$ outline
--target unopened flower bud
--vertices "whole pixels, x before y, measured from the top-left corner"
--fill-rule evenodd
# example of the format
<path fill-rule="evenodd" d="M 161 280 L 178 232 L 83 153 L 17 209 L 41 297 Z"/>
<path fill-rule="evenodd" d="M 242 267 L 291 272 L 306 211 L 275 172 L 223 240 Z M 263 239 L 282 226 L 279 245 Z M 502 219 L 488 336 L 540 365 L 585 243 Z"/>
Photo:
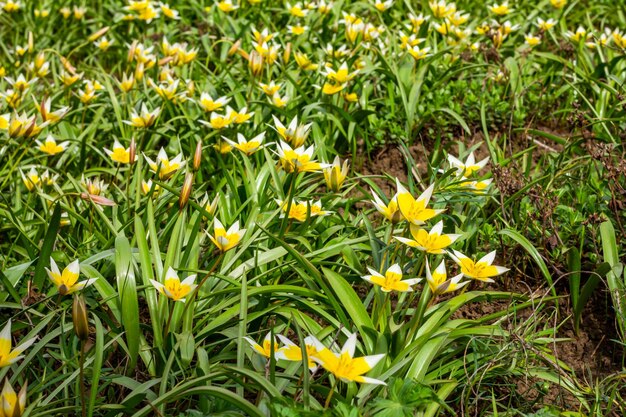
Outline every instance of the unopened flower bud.
<path fill-rule="evenodd" d="M 187 172 L 180 195 L 179 200 L 179 209 L 182 211 L 187 204 L 193 187 L 194 177 L 193 173 Z"/>
<path fill-rule="evenodd" d="M 227 54 L 228 57 L 232 56 L 237 53 L 240 48 L 241 44 L 241 40 L 237 40 L 231 47 L 229 50 Z"/>
<path fill-rule="evenodd" d="M 129 163 L 132 164 L 136 161 L 136 142 L 134 136 L 131 140 L 129 147 Z"/>
<path fill-rule="evenodd" d="M 193 168 L 194 172 L 199 170 L 202 158 L 202 141 L 198 140 L 195 151 L 193 161 Z"/>
<path fill-rule="evenodd" d="M 255 77 L 260 75 L 263 69 L 263 56 L 255 50 L 254 50 L 249 54 L 248 65 L 252 73 Z"/>
<path fill-rule="evenodd" d="M 284 50 L 283 55 L 283 65 L 287 65 L 289 61 L 291 53 L 291 46 L 292 46 L 290 42 L 288 42 Z"/>
<path fill-rule="evenodd" d="M 74 298 L 72 312 L 73 327 L 78 338 L 82 341 L 86 341 L 89 336 L 89 326 L 87 312 L 87 307 L 83 295 L 76 295 Z"/>
<path fill-rule="evenodd" d="M 26 381 L 17 395 L 6 377 L 2 391 L 0 394 L 0 412 L 2 416 L 11 417 L 21 417 L 24 412 L 26 401 L 27 385 Z"/>
<path fill-rule="evenodd" d="M 98 39 L 108 32 L 109 28 L 108 26 L 101 29 L 94 33 L 90 36 L 88 38 L 89 41 L 92 42 L 96 41 Z"/>

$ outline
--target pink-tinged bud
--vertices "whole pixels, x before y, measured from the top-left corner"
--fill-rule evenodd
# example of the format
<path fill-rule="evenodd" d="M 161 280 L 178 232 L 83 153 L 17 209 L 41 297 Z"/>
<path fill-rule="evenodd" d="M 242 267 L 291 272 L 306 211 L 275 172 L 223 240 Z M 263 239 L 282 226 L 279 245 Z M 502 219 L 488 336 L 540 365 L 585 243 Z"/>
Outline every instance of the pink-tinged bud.
<path fill-rule="evenodd" d="M 227 55 L 228 57 L 232 56 L 238 52 L 241 46 L 241 40 L 237 40 L 231 47 L 228 52 Z"/>
<path fill-rule="evenodd" d="M 198 140 L 195 151 L 193 161 L 193 169 L 194 171 L 198 171 L 200 167 L 202 158 L 202 141 Z"/>
<path fill-rule="evenodd" d="M 263 56 L 255 50 L 254 50 L 249 54 L 248 65 L 254 77 L 258 76 L 262 73 L 263 67 Z"/>
<path fill-rule="evenodd" d="M 134 136 L 131 140 L 129 147 L 129 163 L 131 164 L 135 163 L 136 159 L 136 142 Z"/>
<path fill-rule="evenodd" d="M 76 334 L 80 341 L 86 341 L 89 336 L 89 326 L 87 312 L 87 308 L 83 295 L 76 295 L 73 302 L 72 315 L 73 326 Z"/>
<path fill-rule="evenodd" d="M 94 42 L 108 32 L 109 28 L 108 26 L 106 27 L 105 27 L 92 34 L 88 39 L 90 42 Z"/>
<path fill-rule="evenodd" d="M 101 196 L 89 194 L 87 193 L 81 193 L 80 196 L 83 200 L 90 201 L 91 201 L 96 204 L 103 206 L 115 206 L 116 204 L 115 202 L 107 198 Z"/>
<path fill-rule="evenodd" d="M 193 173 L 188 172 L 185 178 L 179 199 L 179 210 L 183 210 L 187 204 L 193 187 L 194 177 Z"/>
<path fill-rule="evenodd" d="M 292 48 L 291 42 L 288 42 L 284 50 L 283 55 L 283 64 L 286 65 L 287 65 L 290 59 L 291 53 L 291 46 Z"/>
<path fill-rule="evenodd" d="M 128 62 L 132 62 L 133 58 L 134 59 L 138 42 L 137 40 L 134 40 L 129 49 L 127 59 Z"/>

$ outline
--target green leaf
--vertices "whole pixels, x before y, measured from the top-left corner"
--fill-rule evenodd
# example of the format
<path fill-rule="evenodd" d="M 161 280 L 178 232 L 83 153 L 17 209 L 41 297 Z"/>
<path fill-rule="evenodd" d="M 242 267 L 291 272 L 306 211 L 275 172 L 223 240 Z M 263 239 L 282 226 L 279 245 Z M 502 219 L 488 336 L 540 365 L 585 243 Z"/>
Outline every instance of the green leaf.
<path fill-rule="evenodd" d="M 137 362 L 139 352 L 140 340 L 139 311 L 137 292 L 134 269 L 132 263 L 132 251 L 128 240 L 124 235 L 119 235 L 115 240 L 115 261 L 119 299 L 121 315 L 121 323 L 125 331 L 125 338 L 128 348 L 129 360 L 128 371 L 133 372 Z"/>

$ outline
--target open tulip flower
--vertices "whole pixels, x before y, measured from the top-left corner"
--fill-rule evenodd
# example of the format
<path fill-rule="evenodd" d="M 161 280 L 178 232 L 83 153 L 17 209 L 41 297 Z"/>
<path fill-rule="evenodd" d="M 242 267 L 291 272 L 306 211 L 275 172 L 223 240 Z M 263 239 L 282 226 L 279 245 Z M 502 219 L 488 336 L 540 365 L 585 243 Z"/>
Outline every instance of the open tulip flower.
<path fill-rule="evenodd" d="M 371 191 L 373 199 L 371 202 L 375 207 L 378 212 L 382 214 L 385 218 L 393 223 L 397 223 L 403 219 L 402 213 L 400 211 L 397 201 L 397 194 L 390 199 L 388 204 L 385 204 L 373 190 Z"/>
<path fill-rule="evenodd" d="M 299 124 L 297 115 L 294 117 L 286 128 L 276 117 L 272 115 L 275 126 L 275 129 L 282 139 L 295 148 L 299 148 L 304 144 L 310 133 L 311 124 Z"/>
<path fill-rule="evenodd" d="M 306 221 L 308 215 L 310 212 L 310 217 L 321 216 L 326 216 L 333 213 L 330 211 L 323 210 L 321 205 L 321 201 L 313 202 L 299 202 L 294 200 L 289 208 L 289 213 L 288 218 L 296 220 L 302 222 Z M 280 200 L 276 200 L 278 204 L 281 208 L 283 212 L 280 217 L 284 217 L 288 204 Z"/>
<path fill-rule="evenodd" d="M 264 338 L 262 345 L 256 343 L 253 339 L 249 337 L 243 338 L 248 342 L 255 352 L 267 358 L 271 358 L 274 352 L 278 351 L 278 341 L 275 339 L 272 347 L 272 343 L 271 332 L 268 332 Z"/>
<path fill-rule="evenodd" d="M 116 138 L 114 141 L 113 149 L 111 150 L 105 148 L 104 150 L 114 162 L 125 164 L 127 164 L 131 162 L 135 162 L 137 158 L 136 154 L 133 161 L 130 160 L 131 155 L 130 154 L 130 148 L 124 148 Z"/>
<path fill-rule="evenodd" d="M 11 321 L 10 318 L 0 333 L 0 368 L 12 365 L 23 357 L 22 353 L 32 345 L 35 341 L 36 337 L 22 342 L 22 343 L 13 349 L 12 348 Z"/>
<path fill-rule="evenodd" d="M 70 294 L 83 289 L 95 282 L 95 278 L 79 282 L 78 281 L 80 270 L 78 260 L 75 260 L 65 267 L 62 274 L 54 260 L 51 256 L 50 261 L 50 265 L 51 269 L 45 268 L 50 279 L 57 288 L 60 295 Z"/>
<path fill-rule="evenodd" d="M 435 254 L 440 254 L 444 253 L 444 249 L 450 245 L 462 235 L 456 234 L 443 234 L 443 221 L 439 221 L 429 232 L 413 224 L 410 225 L 410 231 L 413 239 L 396 236 L 395 239 L 409 246 L 428 253 Z"/>
<path fill-rule="evenodd" d="M 444 211 L 441 209 L 438 210 L 427 208 L 427 206 L 430 200 L 434 189 L 434 185 L 430 185 L 416 200 L 402 185 L 396 178 L 398 204 L 401 212 L 405 219 L 412 224 L 419 226 Z"/>
<path fill-rule="evenodd" d="M 126 123 L 134 127 L 139 128 L 147 128 L 153 125 L 160 113 L 160 107 L 155 108 L 153 111 L 149 111 L 144 102 L 141 107 L 140 113 L 133 111 L 131 115 L 131 121 L 123 121 Z"/>
<path fill-rule="evenodd" d="M 183 161 L 183 154 L 181 153 L 177 155 L 177 156 L 170 160 L 165 150 L 161 148 L 157 156 L 156 162 L 148 158 L 144 153 L 144 157 L 148 163 L 151 171 L 158 174 L 160 179 L 165 180 L 169 178 L 175 174 L 178 170 L 185 166 L 186 161 Z"/>
<path fill-rule="evenodd" d="M 342 165 L 340 160 L 337 155 L 331 165 L 327 167 L 323 171 L 326 183 L 329 189 L 335 192 L 339 192 L 344 181 L 348 173 L 349 169 L 349 161 L 345 160 Z"/>
<path fill-rule="evenodd" d="M 0 417 L 20 417 L 24 412 L 26 402 L 27 384 L 25 383 L 20 390 L 19 394 L 15 392 L 8 379 L 8 377 L 5 381 L 2 391 L 0 393 Z"/>
<path fill-rule="evenodd" d="M 434 295 L 437 295 L 458 290 L 467 285 L 470 281 L 461 282 L 463 275 L 462 273 L 457 275 L 453 278 L 447 279 L 447 274 L 445 266 L 445 261 L 442 261 L 438 267 L 431 273 L 428 261 L 426 258 L 426 279 L 429 286 Z"/>
<path fill-rule="evenodd" d="M 486 282 L 494 282 L 491 278 L 502 274 L 510 270 L 509 268 L 492 265 L 492 264 L 495 259 L 496 251 L 492 251 L 477 261 L 474 261 L 460 252 L 454 250 L 448 255 L 461 267 L 461 271 L 464 276 Z"/>
<path fill-rule="evenodd" d="M 372 369 L 384 358 L 384 354 L 373 355 L 354 358 L 356 344 L 357 334 L 354 333 L 349 336 L 340 353 L 335 353 L 320 343 L 316 348 L 318 352 L 314 355 L 313 359 L 329 372 L 339 379 L 345 382 L 353 382 L 366 383 L 380 385 L 387 385 L 383 381 L 376 379 L 362 376 Z"/>
<path fill-rule="evenodd" d="M 304 146 L 294 149 L 293 149 L 286 143 L 281 141 L 279 144 L 277 153 L 280 159 L 280 161 L 284 170 L 289 173 L 312 172 L 320 171 L 328 166 L 328 164 L 323 164 L 313 160 L 312 158 L 314 151 L 313 145 L 305 149 Z"/>
<path fill-rule="evenodd" d="M 36 141 L 39 149 L 43 152 L 47 154 L 52 156 L 62 152 L 65 150 L 69 142 L 65 141 L 66 142 L 57 143 L 55 139 L 52 135 L 48 135 L 43 143 L 37 140 Z"/>
<path fill-rule="evenodd" d="M 283 360 L 299 362 L 303 362 L 302 348 L 294 343 L 285 336 L 278 334 L 277 337 L 284 345 L 276 351 L 275 359 L 279 360 L 283 359 Z M 313 358 L 317 356 L 319 343 L 313 336 L 307 336 L 304 340 L 307 357 L 307 364 L 308 368 L 311 372 L 315 372 L 318 367 Z"/>
<path fill-rule="evenodd" d="M 182 281 L 182 282 L 173 268 L 169 267 L 165 276 L 164 283 L 161 283 L 155 280 L 150 280 L 154 287 L 162 294 L 175 301 L 185 302 L 185 298 L 198 286 L 194 283 L 196 276 L 195 274 L 189 276 Z"/>
<path fill-rule="evenodd" d="M 465 162 L 463 162 L 457 158 L 452 155 L 448 155 L 448 160 L 450 164 L 451 168 L 456 168 L 459 176 L 465 177 L 469 177 L 484 167 L 489 162 L 489 157 L 484 158 L 480 161 L 476 162 L 475 161 L 474 153 L 472 151 L 467 158 Z"/>
<path fill-rule="evenodd" d="M 242 152 L 248 155 L 250 155 L 264 147 L 263 142 L 265 136 L 265 132 L 262 133 L 249 140 L 248 140 L 240 133 L 237 134 L 237 142 L 230 140 L 225 137 L 222 137 L 228 144 Z"/>
<path fill-rule="evenodd" d="M 245 233 L 247 229 L 239 229 L 239 221 L 236 221 L 227 231 L 218 218 L 214 218 L 214 235 L 209 237 L 211 240 L 221 252 L 225 252 L 233 248 L 238 245 Z"/>
<path fill-rule="evenodd" d="M 367 267 L 370 274 L 362 277 L 365 280 L 373 284 L 380 286 L 383 292 L 389 292 L 393 291 L 404 292 L 410 292 L 414 290 L 410 287 L 416 284 L 421 280 L 418 278 L 402 280 L 403 275 L 402 270 L 399 264 L 395 264 L 388 268 L 384 275 L 371 268 Z"/>

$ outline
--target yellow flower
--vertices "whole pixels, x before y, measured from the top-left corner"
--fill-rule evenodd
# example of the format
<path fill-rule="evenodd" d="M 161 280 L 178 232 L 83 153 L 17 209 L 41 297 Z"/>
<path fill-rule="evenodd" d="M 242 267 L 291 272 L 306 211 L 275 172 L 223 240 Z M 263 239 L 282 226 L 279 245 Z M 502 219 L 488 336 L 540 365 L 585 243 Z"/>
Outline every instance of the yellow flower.
<path fill-rule="evenodd" d="M 215 112 L 211 113 L 209 122 L 201 120 L 199 122 L 214 129 L 218 130 L 226 128 L 234 121 L 233 114 L 233 110 L 229 107 L 227 107 L 226 114 L 222 115 Z"/>
<path fill-rule="evenodd" d="M 275 129 L 282 139 L 288 142 L 295 148 L 301 147 L 305 142 L 309 135 L 310 131 L 311 124 L 298 124 L 298 117 L 296 116 L 292 120 L 286 128 L 273 114 L 274 125 L 275 123 Z"/>
<path fill-rule="evenodd" d="M 451 24 L 455 26 L 459 26 L 467 22 L 469 18 L 469 14 L 460 12 L 453 13 L 455 14 L 449 16 L 448 19 Z"/>
<path fill-rule="evenodd" d="M 78 260 L 75 260 L 65 267 L 62 274 L 54 260 L 51 256 L 50 261 L 51 269 L 45 268 L 50 279 L 57 288 L 60 295 L 67 295 L 83 289 L 95 282 L 95 279 L 90 279 L 85 281 L 79 282 L 78 281 L 80 271 Z"/>
<path fill-rule="evenodd" d="M 235 10 L 239 8 L 239 6 L 232 3 L 232 0 L 223 0 L 216 3 L 217 7 L 224 13 L 228 13 Z"/>
<path fill-rule="evenodd" d="M 437 18 L 444 18 L 456 12 L 456 5 L 453 3 L 447 4 L 445 0 L 440 0 L 438 1 L 430 1 L 429 6 L 433 14 Z"/>
<path fill-rule="evenodd" d="M 214 235 L 208 235 L 211 240 L 221 252 L 225 252 L 233 248 L 239 244 L 247 229 L 239 229 L 239 221 L 236 221 L 227 231 L 218 218 L 214 218 Z"/>
<path fill-rule="evenodd" d="M 61 15 L 62 15 L 64 19 L 68 19 L 71 15 L 72 12 L 70 8 L 68 7 L 64 7 L 59 10 L 59 11 Z"/>
<path fill-rule="evenodd" d="M 303 34 L 309 29 L 308 26 L 299 25 L 295 25 L 295 26 L 288 25 L 287 28 L 289 32 L 293 34 L 298 36 Z"/>
<path fill-rule="evenodd" d="M 20 1 L 8 0 L 6 2 L 0 3 L 0 4 L 5 12 L 10 13 L 16 12 L 20 10 L 22 6 L 22 4 Z"/>
<path fill-rule="evenodd" d="M 96 177 L 88 178 L 87 179 L 83 176 L 81 179 L 81 184 L 90 195 L 95 196 L 99 196 L 104 193 L 108 186 L 108 184 L 105 184 L 104 181 Z"/>
<path fill-rule="evenodd" d="M 217 207 L 219 201 L 219 197 L 217 194 L 212 201 L 209 198 L 208 194 L 205 193 L 204 197 L 200 204 L 209 214 L 214 215 L 215 215 Z"/>
<path fill-rule="evenodd" d="M 493 265 L 492 264 L 495 258 L 496 251 L 492 251 L 477 261 L 474 261 L 460 252 L 453 250 L 453 252 L 449 254 L 456 263 L 460 265 L 462 274 L 467 277 L 486 282 L 494 282 L 491 278 L 509 271 L 509 269 L 505 267 Z"/>
<path fill-rule="evenodd" d="M 332 164 L 323 170 L 326 183 L 329 189 L 335 192 L 339 192 L 344 181 L 348 173 L 349 169 L 349 161 L 347 160 L 344 161 L 343 165 L 341 165 L 341 162 L 338 156 L 336 156 Z"/>
<path fill-rule="evenodd" d="M 178 20 L 179 18 L 179 12 L 176 10 L 172 9 L 169 5 L 164 3 L 160 3 L 160 8 L 164 15 L 165 16 L 171 19 Z"/>
<path fill-rule="evenodd" d="M 233 146 L 227 142 L 226 142 L 222 140 L 215 144 L 211 146 L 220 153 L 225 154 L 229 153 L 233 150 Z"/>
<path fill-rule="evenodd" d="M 485 191 L 489 186 L 493 180 L 491 179 L 485 179 L 487 180 L 475 181 L 466 181 L 461 183 L 460 186 L 468 188 L 476 192 L 483 191 Z"/>
<path fill-rule="evenodd" d="M 378 11 L 383 12 L 390 8 L 393 4 L 393 0 L 387 0 L 383 1 L 379 0 L 375 0 L 374 6 Z"/>
<path fill-rule="evenodd" d="M 114 141 L 113 150 L 111 150 L 104 148 L 104 150 L 114 162 L 125 164 L 130 163 L 130 148 L 124 148 L 116 138 Z M 137 155 L 135 155 L 133 162 L 137 161 Z"/>
<path fill-rule="evenodd" d="M 312 62 L 308 57 L 306 54 L 299 52 L 296 51 L 294 54 L 295 60 L 298 66 L 302 69 L 306 71 L 312 71 L 317 69 L 319 65 L 312 63 Z"/>
<path fill-rule="evenodd" d="M 74 19 L 79 20 L 81 20 L 84 16 L 86 12 L 86 9 L 87 8 L 74 6 L 73 11 L 73 15 Z"/>
<path fill-rule="evenodd" d="M 397 223 L 403 219 L 402 215 L 397 202 L 397 194 L 390 199 L 389 204 L 385 204 L 376 193 L 372 190 L 371 192 L 374 199 L 370 202 L 374 205 L 378 212 L 382 214 L 385 218 L 393 223 Z"/>
<path fill-rule="evenodd" d="M 232 120 L 233 118 L 233 123 L 238 124 L 242 124 L 247 122 L 254 114 L 254 112 L 248 112 L 248 111 L 247 107 L 243 107 L 241 110 L 237 111 L 232 110 L 231 114 Z"/>
<path fill-rule="evenodd" d="M 231 100 L 225 96 L 214 99 L 207 93 L 203 91 L 200 98 L 199 103 L 203 110 L 207 112 L 212 112 L 218 110 L 220 110 Z"/>
<path fill-rule="evenodd" d="M 260 32 L 256 29 L 252 29 L 252 34 L 254 41 L 258 44 L 262 44 L 271 40 L 276 34 L 274 33 L 270 33 L 268 29 L 266 28 Z"/>
<path fill-rule="evenodd" d="M 434 185 L 429 186 L 416 200 L 400 183 L 396 178 L 398 205 L 402 214 L 406 220 L 415 225 L 421 225 L 432 218 L 444 211 L 440 209 L 436 210 L 427 208 L 434 189 Z"/>
<path fill-rule="evenodd" d="M 457 173 L 459 176 L 468 177 L 474 174 L 484 167 L 485 167 L 489 160 L 489 156 L 477 162 L 475 160 L 474 152 L 470 152 L 470 153 L 465 162 L 463 162 L 454 156 L 449 154 L 447 158 L 451 168 L 457 169 Z"/>
<path fill-rule="evenodd" d="M 24 357 L 21 354 L 35 342 L 36 337 L 23 342 L 12 350 L 11 324 L 11 320 L 10 318 L 0 334 L 0 368 L 2 368 L 11 365 Z"/>
<path fill-rule="evenodd" d="M 399 264 L 395 264 L 388 268 L 384 275 L 371 268 L 368 267 L 369 275 L 362 276 L 363 279 L 373 284 L 380 286 L 383 292 L 389 292 L 393 291 L 404 292 L 410 292 L 414 290 L 410 287 L 416 284 L 421 280 L 417 278 L 413 279 L 402 280 L 403 275 L 402 270 Z"/>
<path fill-rule="evenodd" d="M 78 74 L 70 73 L 63 71 L 60 77 L 65 86 L 68 87 L 72 85 L 82 78 L 83 77 L 83 73 Z"/>
<path fill-rule="evenodd" d="M 144 102 L 141 107 L 141 112 L 139 113 L 133 110 L 130 121 L 125 121 L 123 122 L 137 128 L 147 128 L 153 125 L 160 113 L 160 107 L 158 107 L 151 112 L 149 112 L 146 106 Z"/>
<path fill-rule="evenodd" d="M 293 6 L 291 6 L 288 2 L 287 4 L 287 8 L 290 14 L 295 17 L 301 17 L 299 18 L 305 17 L 308 12 L 308 10 L 302 8 L 302 4 L 298 3 Z"/>
<path fill-rule="evenodd" d="M 52 99 L 48 98 L 40 104 L 35 101 L 35 105 L 38 111 L 39 111 L 44 122 L 56 123 L 60 120 L 69 112 L 70 108 L 67 106 L 62 107 L 55 111 L 51 111 L 51 100 Z"/>
<path fill-rule="evenodd" d="M 24 411 L 26 402 L 27 384 L 24 384 L 17 395 L 7 378 L 5 381 L 4 387 L 0 393 L 0 417 L 20 417 Z"/>
<path fill-rule="evenodd" d="M 585 40 L 590 36 L 585 29 L 581 26 L 579 26 L 576 31 L 576 32 L 567 31 L 565 34 L 566 37 L 575 42 L 580 42 Z"/>
<path fill-rule="evenodd" d="M 332 212 L 323 210 L 321 205 L 321 201 L 313 202 L 300 202 L 293 200 L 289 210 L 288 218 L 303 222 L 307 220 L 307 216 L 310 212 L 310 217 L 321 216 L 326 216 L 332 214 Z M 280 200 L 275 200 L 281 208 L 283 212 L 280 217 L 284 217 L 284 214 L 287 210 L 288 203 Z"/>
<path fill-rule="evenodd" d="M 510 13 L 513 10 L 508 6 L 508 1 L 506 1 L 500 4 L 495 4 L 491 6 L 489 6 L 489 10 L 493 13 L 497 15 L 502 16 Z"/>
<path fill-rule="evenodd" d="M 410 231 L 413 239 L 396 236 L 395 239 L 409 246 L 428 253 L 435 254 L 440 254 L 444 253 L 444 249 L 458 239 L 461 236 L 457 234 L 443 234 L 443 221 L 439 221 L 429 232 L 413 224 L 410 225 Z"/>
<path fill-rule="evenodd" d="M 281 86 L 281 84 L 276 84 L 273 80 L 268 84 L 267 84 L 260 82 L 259 85 L 262 90 L 265 94 L 269 96 L 273 96 L 275 94 L 280 90 Z"/>
<path fill-rule="evenodd" d="M 153 197 L 156 197 L 159 193 L 161 189 L 161 187 L 157 184 L 153 184 L 152 180 L 148 180 L 146 183 L 146 181 L 142 181 L 142 190 L 145 195 L 148 195 L 153 188 L 154 188 L 153 193 Z"/>
<path fill-rule="evenodd" d="M 322 93 L 328 95 L 333 95 L 339 92 L 344 89 L 343 85 L 339 84 L 325 83 L 322 89 Z"/>
<path fill-rule="evenodd" d="M 417 61 L 425 58 L 429 56 L 430 47 L 420 48 L 418 47 L 420 46 L 414 46 L 410 47 L 407 47 L 407 52 Z"/>
<path fill-rule="evenodd" d="M 325 74 L 328 79 L 335 82 L 339 84 L 344 84 L 353 79 L 357 75 L 358 70 L 351 73 L 349 72 L 348 67 L 345 61 L 336 72 L 333 68 L 328 68 Z"/>
<path fill-rule="evenodd" d="M 237 134 L 237 142 L 232 141 L 224 137 L 222 137 L 227 143 L 245 154 L 250 155 L 264 147 L 263 143 L 265 132 L 263 132 L 252 139 L 248 140 L 240 133 Z"/>
<path fill-rule="evenodd" d="M 189 276 L 181 282 L 177 274 L 170 266 L 165 274 L 164 284 L 152 279 L 150 281 L 155 288 L 162 294 L 176 302 L 177 301 L 185 302 L 185 298 L 198 286 L 194 283 L 196 276 L 195 274 Z"/>
<path fill-rule="evenodd" d="M 38 144 L 40 150 L 50 155 L 55 155 L 62 152 L 66 149 L 68 142 L 62 142 L 58 144 L 55 139 L 52 135 L 48 135 L 43 143 L 37 140 L 36 139 L 37 146 Z"/>
<path fill-rule="evenodd" d="M 567 4 L 567 0 L 550 0 L 551 5 L 555 8 L 557 9 L 561 9 Z"/>
<path fill-rule="evenodd" d="M 267 358 L 271 358 L 273 355 L 273 353 L 277 351 L 278 342 L 275 338 L 272 344 L 271 332 L 268 332 L 264 338 L 261 346 L 252 339 L 253 338 L 247 337 L 243 338 L 250 344 L 254 351 L 258 353 Z"/>
<path fill-rule="evenodd" d="M 314 172 L 319 171 L 325 168 L 328 164 L 322 164 L 316 161 L 312 160 L 314 149 L 313 145 L 305 149 L 304 146 L 294 149 L 284 142 L 279 143 L 277 152 L 283 169 L 288 173 L 297 172 Z"/>
<path fill-rule="evenodd" d="M 102 37 L 102 38 L 94 42 L 94 45 L 100 49 L 100 50 L 105 51 L 112 45 L 114 41 L 113 40 L 109 40 L 105 37 Z"/>
<path fill-rule="evenodd" d="M 554 19 L 550 18 L 547 20 L 543 20 L 542 18 L 538 18 L 537 21 L 537 25 L 541 30 L 546 31 L 550 30 L 551 28 L 555 26 L 557 22 Z"/>
<path fill-rule="evenodd" d="M 541 39 L 537 36 L 532 34 L 529 34 L 525 35 L 525 42 L 531 47 L 533 47 L 538 45 L 541 43 Z"/>
<path fill-rule="evenodd" d="M 286 95 L 282 97 L 277 93 L 271 96 L 271 101 L 276 107 L 281 108 L 285 107 L 289 100 L 289 96 Z"/>
<path fill-rule="evenodd" d="M 325 347 L 319 341 L 316 347 L 317 352 L 313 359 L 337 378 L 345 382 L 353 382 L 367 383 L 381 385 L 386 385 L 383 381 L 363 376 L 372 369 L 384 358 L 384 354 L 373 355 L 354 358 L 357 334 L 355 332 L 349 336 L 340 353 L 336 353 Z"/>
<path fill-rule="evenodd" d="M 37 172 L 33 166 L 30 170 L 26 176 L 22 171 L 20 171 L 22 178 L 23 182 L 29 191 L 33 191 L 37 189 L 42 183 L 42 179 Z"/>
<path fill-rule="evenodd" d="M 408 25 L 406 26 L 412 30 L 412 32 L 417 33 L 422 24 L 430 18 L 430 16 L 424 16 L 423 14 L 417 15 L 417 16 L 412 13 L 409 13 L 408 17 L 410 21 L 410 28 Z"/>
<path fill-rule="evenodd" d="M 426 280 L 433 294 L 437 295 L 454 291 L 460 289 L 469 283 L 471 281 L 460 282 L 463 277 L 462 273 L 448 280 L 444 261 L 431 273 L 428 261 L 426 258 Z"/>
<path fill-rule="evenodd" d="M 161 148 L 157 156 L 156 162 L 148 158 L 144 153 L 144 157 L 148 163 L 150 170 L 155 173 L 158 173 L 160 179 L 165 180 L 169 178 L 175 174 L 178 170 L 185 166 L 186 162 L 182 160 L 184 155 L 181 153 L 179 154 L 171 160 L 169 158 L 164 148 Z"/>
<path fill-rule="evenodd" d="M 349 102 L 354 102 L 358 101 L 358 95 L 355 93 L 347 93 L 347 92 L 343 94 L 344 99 Z"/>
<path fill-rule="evenodd" d="M 133 74 L 127 75 L 128 74 L 123 74 L 122 80 L 119 82 L 121 90 L 126 93 L 127 93 L 134 87 L 135 83 L 134 75 Z"/>
<path fill-rule="evenodd" d="M 302 348 L 294 343 L 283 335 L 278 334 L 277 337 L 283 344 L 283 346 L 277 350 L 275 356 L 276 360 L 284 360 L 298 362 L 302 362 L 303 360 Z M 307 336 L 304 340 L 307 359 L 307 367 L 311 372 L 315 372 L 318 367 L 313 358 L 313 357 L 317 356 L 318 351 L 316 346 L 319 344 L 313 336 Z"/>

